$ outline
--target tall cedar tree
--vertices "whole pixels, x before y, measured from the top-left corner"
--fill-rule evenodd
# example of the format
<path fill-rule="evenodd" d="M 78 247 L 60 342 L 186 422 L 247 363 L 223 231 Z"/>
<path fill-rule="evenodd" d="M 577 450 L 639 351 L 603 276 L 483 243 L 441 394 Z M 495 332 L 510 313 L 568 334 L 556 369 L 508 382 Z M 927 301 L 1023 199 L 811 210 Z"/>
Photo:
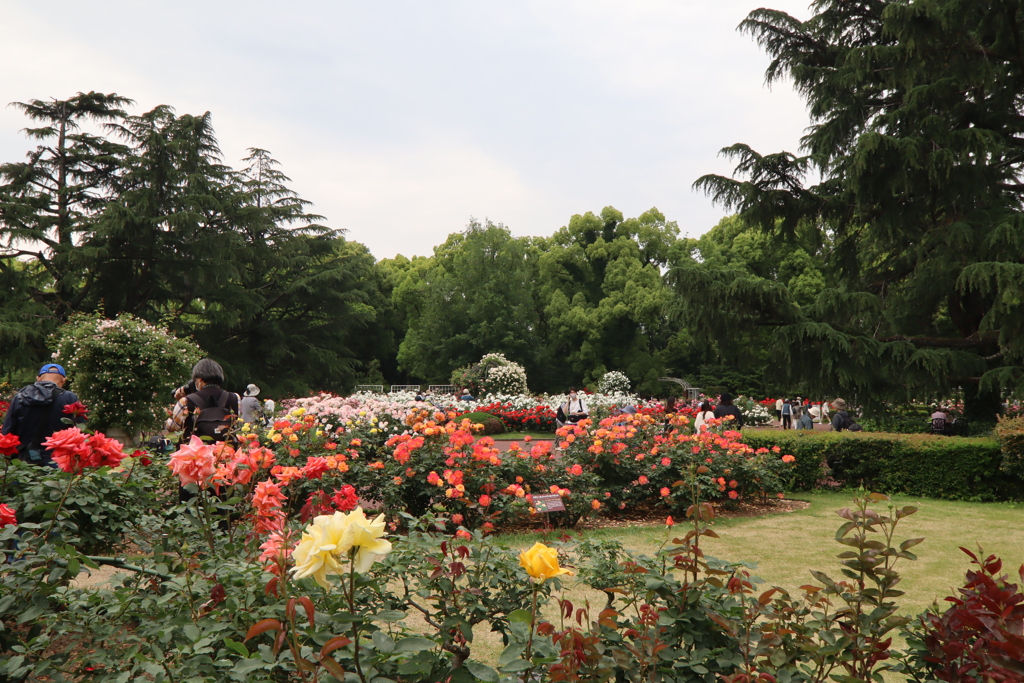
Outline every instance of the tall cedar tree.
<path fill-rule="evenodd" d="M 81 129 L 82 124 L 111 122 L 126 115 L 122 108 L 131 104 L 131 100 L 113 93 L 80 93 L 66 100 L 31 100 L 26 103 L 12 103 L 32 121 L 42 125 L 23 129 L 26 136 L 41 143 L 28 154 L 26 161 L 0 164 L 0 257 L 30 258 L 43 267 L 54 284 L 46 292 L 33 287 L 35 298 L 45 300 L 62 318 L 81 304 L 80 273 L 71 262 L 77 239 L 109 200 L 111 187 L 118 171 L 118 159 L 124 150 L 123 145 Z"/>
<path fill-rule="evenodd" d="M 803 156 L 781 153 L 763 156 L 742 143 L 723 150 L 737 165 L 742 180 L 710 175 L 694 184 L 780 240 L 791 240 L 800 226 L 814 226 L 825 250 L 828 283 L 812 303 L 800 303 L 785 286 L 773 280 L 740 277 L 693 262 L 672 273 L 677 288 L 700 287 L 709 293 L 697 315 L 710 335 L 721 335 L 738 325 L 769 327 L 781 373 L 823 392 L 842 391 L 869 405 L 963 387 L 970 417 L 990 419 L 998 409 L 1001 388 L 1020 389 L 1024 375 L 1024 225 L 1021 212 L 1024 123 L 1020 94 L 1024 89 L 1024 2 L 960 0 L 818 0 L 807 22 L 773 10 L 756 10 L 741 24 L 773 58 L 766 75 L 769 84 L 789 76 L 807 101 L 812 124 L 802 142 Z"/>
<path fill-rule="evenodd" d="M 41 343 L 49 329 L 75 311 L 99 311 L 110 317 L 125 312 L 168 325 L 179 335 L 193 335 L 205 350 L 229 369 L 229 383 L 237 388 L 253 381 L 270 393 L 303 393 L 313 389 L 348 390 L 359 374 L 395 355 L 394 331 L 390 326 L 390 289 L 366 248 L 317 223 L 322 218 L 306 211 L 308 204 L 284 185 L 288 181 L 265 150 L 251 149 L 247 168 L 240 173 L 223 164 L 209 114 L 179 116 L 163 105 L 143 114 L 130 116 L 117 108 L 132 102 L 119 96 L 90 93 L 63 101 L 34 101 L 20 106 L 27 115 L 48 125 L 27 132 L 46 143 L 30 154 L 28 163 L 0 165 L 0 304 L 0 366 L 8 370 L 34 364 L 46 354 Z M 83 119 L 101 123 L 107 135 L 94 135 L 78 130 Z"/>

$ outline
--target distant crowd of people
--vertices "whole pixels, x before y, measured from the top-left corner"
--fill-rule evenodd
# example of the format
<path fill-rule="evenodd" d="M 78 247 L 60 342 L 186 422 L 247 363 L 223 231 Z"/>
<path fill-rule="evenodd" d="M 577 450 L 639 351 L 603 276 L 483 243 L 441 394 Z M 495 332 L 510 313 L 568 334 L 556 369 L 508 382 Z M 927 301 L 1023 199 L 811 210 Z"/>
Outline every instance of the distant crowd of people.
<path fill-rule="evenodd" d="M 781 429 L 810 430 L 815 429 L 815 423 L 823 425 L 829 425 L 833 431 L 861 431 L 862 427 L 849 414 L 846 401 L 841 398 L 836 398 L 831 402 L 827 400 L 817 403 L 803 397 L 797 397 L 792 399 L 778 398 L 775 403 L 775 415 Z"/>
<path fill-rule="evenodd" d="M 225 375 L 222 367 L 211 359 L 202 359 L 193 367 L 191 382 L 174 390 L 175 400 L 164 428 L 168 434 L 180 434 L 179 445 L 194 435 L 217 442 L 226 439 L 236 418 L 243 423 L 254 424 L 264 423 L 273 418 L 276 404 L 271 400 L 259 401 L 260 387 L 249 383 L 243 395 L 223 390 Z M 30 463 L 53 466 L 50 454 L 42 445 L 54 432 L 66 428 L 69 415 L 72 422 L 84 422 L 83 416 L 66 408 L 79 401 L 76 393 L 62 389 L 67 379 L 66 370 L 59 364 L 49 363 L 42 367 L 34 383 L 22 388 L 11 401 L 0 434 L 16 434 L 20 439 L 19 457 Z M 793 399 L 778 398 L 775 403 L 775 415 L 781 429 L 813 430 L 816 423 L 829 426 L 834 431 L 859 431 L 863 428 L 849 414 L 846 401 L 841 398 L 817 403 L 798 397 Z M 733 416 L 736 429 L 744 426 L 744 415 L 731 394 L 722 392 L 716 405 L 705 399 L 696 410 L 694 424 L 698 430 L 710 420 Z M 555 412 L 558 426 L 577 423 L 591 415 L 585 397 L 573 388 Z M 949 433 L 956 420 L 949 413 L 933 406 L 931 428 L 934 433 Z M 469 389 L 456 389 L 455 394 L 459 401 L 475 401 Z M 614 413 L 637 413 L 636 406 L 627 405 L 615 408 Z M 670 397 L 666 403 L 666 414 L 676 412 L 676 399 Z"/>

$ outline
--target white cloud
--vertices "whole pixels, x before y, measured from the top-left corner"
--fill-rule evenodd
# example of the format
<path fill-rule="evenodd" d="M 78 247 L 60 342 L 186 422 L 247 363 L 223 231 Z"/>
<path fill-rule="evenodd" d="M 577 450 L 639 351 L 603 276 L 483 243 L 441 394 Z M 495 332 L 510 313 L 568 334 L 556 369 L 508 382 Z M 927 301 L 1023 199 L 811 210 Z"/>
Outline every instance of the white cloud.
<path fill-rule="evenodd" d="M 755 4 L 752 0 L 530 0 L 518 3 L 398 0 L 386 3 L 308 1 L 289 3 L 184 0 L 174 8 L 124 1 L 34 3 L 8 0 L 0 36 L 0 101 L 63 97 L 80 90 L 116 91 L 139 101 L 138 112 L 164 102 L 190 114 L 210 110 L 228 162 L 236 164 L 247 146 L 268 148 L 294 180 L 292 187 L 352 238 L 366 243 L 377 256 L 425 254 L 474 216 L 506 223 L 518 234 L 550 234 L 575 214 L 612 204 L 630 216 L 656 205 L 691 235 L 708 230 L 724 212 L 689 188 L 705 172 L 729 173 L 729 164 L 716 156 L 719 148 L 742 140 L 763 151 L 794 150 L 807 120 L 801 101 L 784 84 L 768 92 L 762 83 L 767 57 L 735 27 Z M 0 161 L 21 159 L 29 144 L 16 131 L 27 124 L 13 109 L 0 109 Z M 806 14 L 805 0 L 769 3 L 796 14 Z"/>

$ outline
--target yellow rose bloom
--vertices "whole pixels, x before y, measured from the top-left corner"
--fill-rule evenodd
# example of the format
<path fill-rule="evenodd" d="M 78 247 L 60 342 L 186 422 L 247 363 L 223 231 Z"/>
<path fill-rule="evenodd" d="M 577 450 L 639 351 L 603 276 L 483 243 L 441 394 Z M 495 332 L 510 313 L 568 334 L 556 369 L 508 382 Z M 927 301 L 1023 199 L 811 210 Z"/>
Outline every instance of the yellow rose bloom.
<path fill-rule="evenodd" d="M 571 571 L 559 567 L 557 554 L 556 550 L 538 542 L 533 547 L 520 553 L 520 563 L 530 576 L 539 582 L 565 574 L 574 575 Z"/>
<path fill-rule="evenodd" d="M 317 516 L 305 530 L 292 555 L 296 565 L 292 570 L 296 579 L 312 576 L 324 589 L 330 587 L 326 577 L 331 574 L 343 575 L 349 567 L 349 552 L 355 551 L 353 571 L 362 573 L 370 568 L 378 555 L 383 555 L 391 551 L 391 543 L 381 537 L 385 534 L 384 514 L 380 515 L 372 521 L 367 519 L 360 506 L 350 513 L 336 512 L 332 515 Z"/>

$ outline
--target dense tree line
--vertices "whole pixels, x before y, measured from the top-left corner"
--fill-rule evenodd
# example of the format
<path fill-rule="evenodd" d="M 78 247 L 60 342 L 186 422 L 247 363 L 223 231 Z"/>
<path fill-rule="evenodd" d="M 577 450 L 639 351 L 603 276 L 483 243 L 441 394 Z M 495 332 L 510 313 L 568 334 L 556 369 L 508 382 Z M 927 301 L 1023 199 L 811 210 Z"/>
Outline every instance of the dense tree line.
<path fill-rule="evenodd" d="M 1018 387 L 1024 374 L 1024 298 L 1024 225 L 1023 216 L 1024 124 L 1021 97 L 1024 88 L 1024 1 L 937 0 L 853 2 L 826 0 L 814 4 L 815 15 L 805 22 L 774 10 L 755 10 L 740 27 L 754 36 L 772 57 L 766 79 L 790 78 L 807 100 L 812 122 L 798 155 L 783 152 L 764 155 L 740 143 L 724 150 L 737 161 L 737 178 L 706 176 L 696 183 L 750 224 L 788 245 L 807 263 L 805 282 L 817 267 L 827 286 L 812 300 L 799 288 L 781 286 L 780 278 L 693 264 L 674 275 L 678 288 L 705 287 L 717 293 L 711 305 L 700 310 L 706 333 L 717 340 L 727 327 L 739 335 L 764 331 L 772 353 L 785 361 L 777 366 L 780 378 L 821 390 L 838 384 L 858 393 L 861 400 L 879 403 L 963 388 L 970 414 L 990 418 L 1004 391 Z"/>
<path fill-rule="evenodd" d="M 657 208 L 630 219 L 611 207 L 574 216 L 549 237 L 516 237 L 503 225 L 473 220 L 425 257 L 374 260 L 363 246 L 320 224 L 266 151 L 254 148 L 240 171 L 224 166 L 208 116 L 177 115 L 167 106 L 134 116 L 122 96 L 93 93 L 17 105 L 39 126 L 26 132 L 39 143 L 24 162 L 0 165 L 0 363 L 5 371 L 31 367 L 45 352 L 45 335 L 74 311 L 130 312 L 193 337 L 234 374 L 284 392 L 349 388 L 355 383 L 447 382 L 453 370 L 495 351 L 523 365 L 536 392 L 593 384 L 606 370 L 623 370 L 642 393 L 662 393 L 661 375 L 679 376 L 706 388 L 758 394 L 846 395 L 874 409 L 962 391 L 971 413 L 990 419 L 1001 398 L 1024 380 L 1024 222 L 1022 216 L 1024 150 L 1024 0 L 994 3 L 941 0 L 851 2 L 822 0 L 806 22 L 772 10 L 757 10 L 742 24 L 772 56 L 767 79 L 790 78 L 807 100 L 812 123 L 798 153 L 762 154 L 741 143 L 723 150 L 737 161 L 736 177 L 704 176 L 695 185 L 735 213 L 698 239 L 686 238 Z"/>

